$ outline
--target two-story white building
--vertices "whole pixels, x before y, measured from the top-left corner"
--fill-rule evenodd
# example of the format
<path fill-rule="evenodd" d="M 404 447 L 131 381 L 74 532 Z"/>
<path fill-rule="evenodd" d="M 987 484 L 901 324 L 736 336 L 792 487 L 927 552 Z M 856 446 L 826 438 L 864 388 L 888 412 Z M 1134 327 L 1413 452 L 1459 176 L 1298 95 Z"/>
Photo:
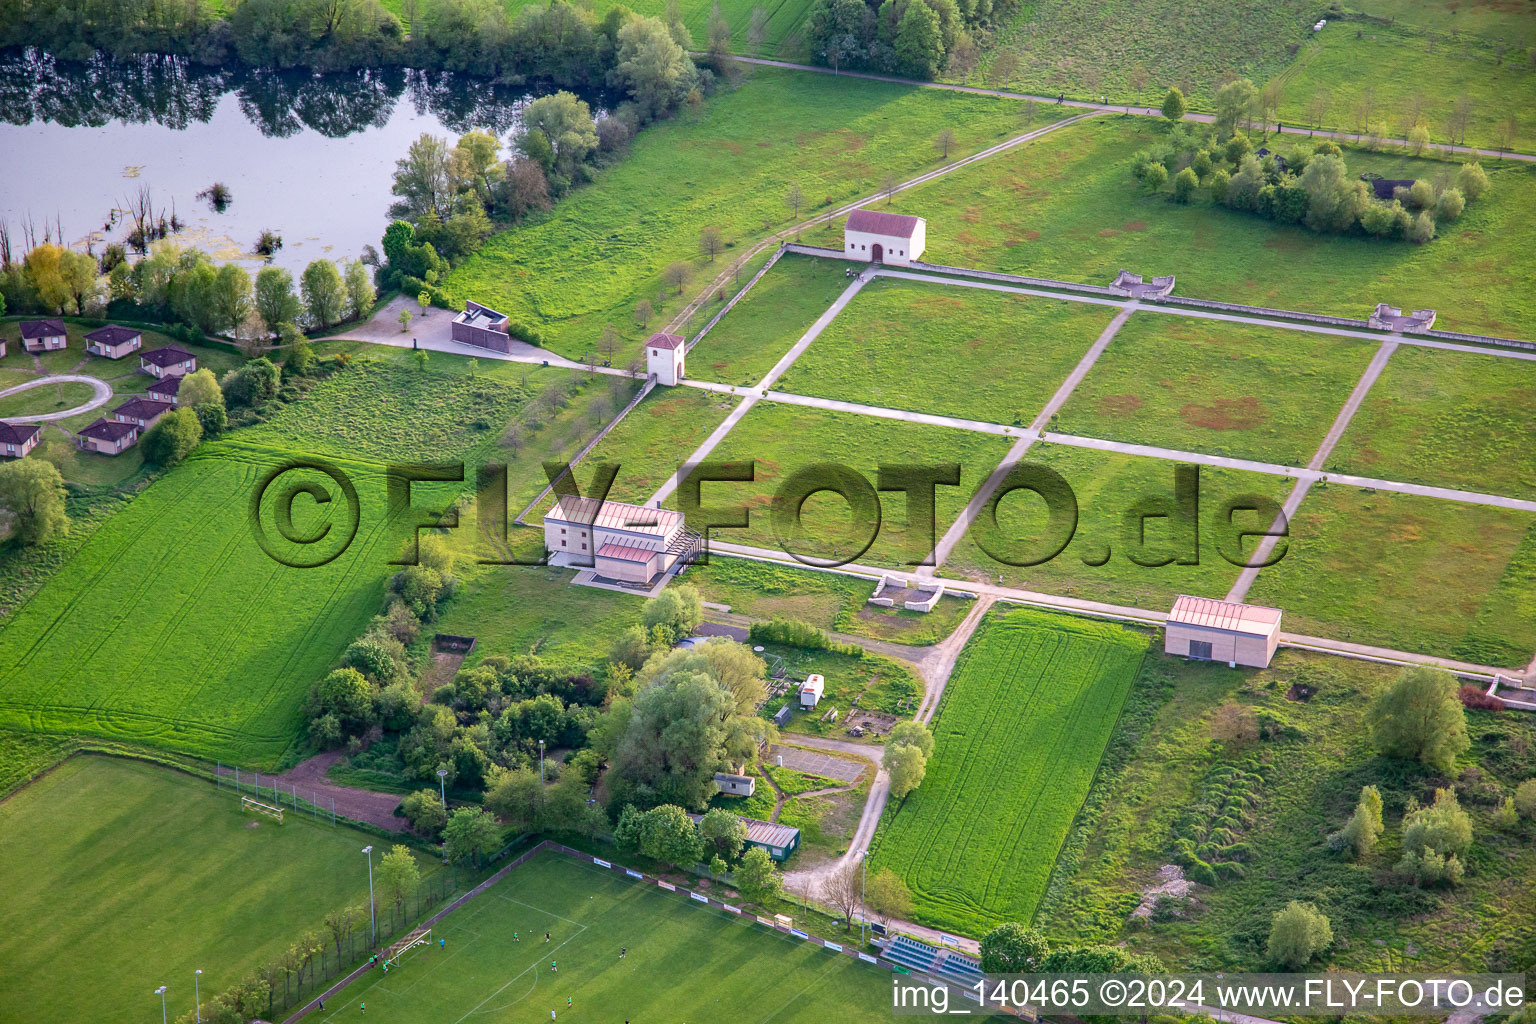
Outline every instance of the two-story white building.
<path fill-rule="evenodd" d="M 846 258 L 898 266 L 905 266 L 918 259 L 925 249 L 926 223 L 924 218 L 857 208 L 846 219 L 844 254 Z"/>
<path fill-rule="evenodd" d="M 545 544 L 554 565 L 593 569 L 599 577 L 627 583 L 649 584 L 660 574 L 670 571 L 695 550 L 699 535 L 686 527 L 682 514 L 677 511 L 585 497 L 562 496 L 543 518 Z"/>

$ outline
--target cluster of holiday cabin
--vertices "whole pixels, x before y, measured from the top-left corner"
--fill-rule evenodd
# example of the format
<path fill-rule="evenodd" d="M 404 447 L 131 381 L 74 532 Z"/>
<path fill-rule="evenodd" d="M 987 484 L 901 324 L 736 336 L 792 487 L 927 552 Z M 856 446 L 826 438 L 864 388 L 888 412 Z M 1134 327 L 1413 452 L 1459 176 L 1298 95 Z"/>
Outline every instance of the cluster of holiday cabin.
<path fill-rule="evenodd" d="M 100 418 L 77 432 L 77 445 L 80 449 L 107 455 L 116 455 L 134 446 L 146 431 L 177 406 L 180 386 L 183 378 L 197 369 L 196 356 L 174 344 L 142 353 L 140 359 L 141 370 L 153 377 L 145 396 L 135 396 L 113 409 L 111 418 Z M 124 351 L 123 356 L 138 348 L 141 341 L 136 338 L 131 349 Z"/>
<path fill-rule="evenodd" d="M 850 213 L 845 223 L 844 255 L 850 259 L 899 266 L 905 266 L 919 259 L 925 249 L 926 239 L 926 223 L 923 218 L 865 209 L 856 209 Z"/>
<path fill-rule="evenodd" d="M 601 578 L 627 584 L 650 585 L 659 575 L 682 567 L 695 551 L 700 536 L 685 526 L 682 514 L 677 511 L 567 495 L 561 496 L 543 520 L 546 547 L 553 565 L 592 569 Z"/>

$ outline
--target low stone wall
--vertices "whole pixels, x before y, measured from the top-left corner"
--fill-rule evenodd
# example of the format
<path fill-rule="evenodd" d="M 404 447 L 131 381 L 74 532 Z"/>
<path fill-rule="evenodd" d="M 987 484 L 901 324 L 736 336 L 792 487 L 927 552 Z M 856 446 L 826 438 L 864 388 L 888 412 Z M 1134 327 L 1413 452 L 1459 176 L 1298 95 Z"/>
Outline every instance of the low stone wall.
<path fill-rule="evenodd" d="M 1362 330 L 1371 330 L 1370 324 L 1364 320 L 1272 308 L 1170 295 L 1166 298 L 1142 300 L 1159 304 L 1188 306 L 1272 319 L 1296 320 Z"/>
<path fill-rule="evenodd" d="M 1116 288 L 1032 277 L 912 261 L 909 268 L 926 271 L 1012 284 L 1062 290 L 1112 298 L 1124 298 L 1126 293 Z"/>
<path fill-rule="evenodd" d="M 1532 351 L 1536 351 L 1536 342 L 1524 341 L 1497 337 L 1438 330 L 1430 330 L 1416 333 L 1423 336 L 1444 340 L 1468 342 Z"/>

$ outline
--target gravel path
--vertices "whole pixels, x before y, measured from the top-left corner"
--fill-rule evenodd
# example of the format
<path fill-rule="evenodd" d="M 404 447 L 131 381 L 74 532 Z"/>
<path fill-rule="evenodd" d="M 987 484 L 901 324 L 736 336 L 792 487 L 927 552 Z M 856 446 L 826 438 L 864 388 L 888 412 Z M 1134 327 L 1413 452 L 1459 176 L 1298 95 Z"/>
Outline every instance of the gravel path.
<path fill-rule="evenodd" d="M 335 813 L 392 831 L 404 832 L 408 822 L 394 813 L 402 798 L 398 795 L 378 792 L 340 785 L 328 780 L 326 772 L 346 755 L 340 750 L 318 754 L 276 777 L 279 786 L 296 787 L 300 799 L 311 799 L 322 807 L 334 799 Z"/>
<path fill-rule="evenodd" d="M 6 417 L 8 422 L 29 423 L 52 422 L 85 413 L 104 405 L 112 399 L 113 391 L 107 383 L 96 377 L 74 374 L 56 374 L 25 382 L 0 391 L 1 398 L 50 384 L 72 382 L 89 384 L 95 392 L 93 398 L 88 402 L 67 410 L 45 414 Z"/>

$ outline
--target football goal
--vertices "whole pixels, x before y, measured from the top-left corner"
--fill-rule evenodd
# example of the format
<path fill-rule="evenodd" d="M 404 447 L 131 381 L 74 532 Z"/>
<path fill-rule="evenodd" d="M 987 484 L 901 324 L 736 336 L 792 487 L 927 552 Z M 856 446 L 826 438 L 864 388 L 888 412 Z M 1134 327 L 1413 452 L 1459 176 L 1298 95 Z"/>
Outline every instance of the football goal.
<path fill-rule="evenodd" d="M 264 803 L 247 796 L 242 796 L 242 810 L 247 813 L 255 813 L 264 815 L 273 819 L 279 823 L 283 822 L 284 812 L 282 808 Z"/>
<path fill-rule="evenodd" d="M 431 928 L 424 928 L 415 930 L 387 951 L 384 963 L 389 966 L 396 966 L 413 951 L 418 951 L 429 946 L 431 939 Z"/>

